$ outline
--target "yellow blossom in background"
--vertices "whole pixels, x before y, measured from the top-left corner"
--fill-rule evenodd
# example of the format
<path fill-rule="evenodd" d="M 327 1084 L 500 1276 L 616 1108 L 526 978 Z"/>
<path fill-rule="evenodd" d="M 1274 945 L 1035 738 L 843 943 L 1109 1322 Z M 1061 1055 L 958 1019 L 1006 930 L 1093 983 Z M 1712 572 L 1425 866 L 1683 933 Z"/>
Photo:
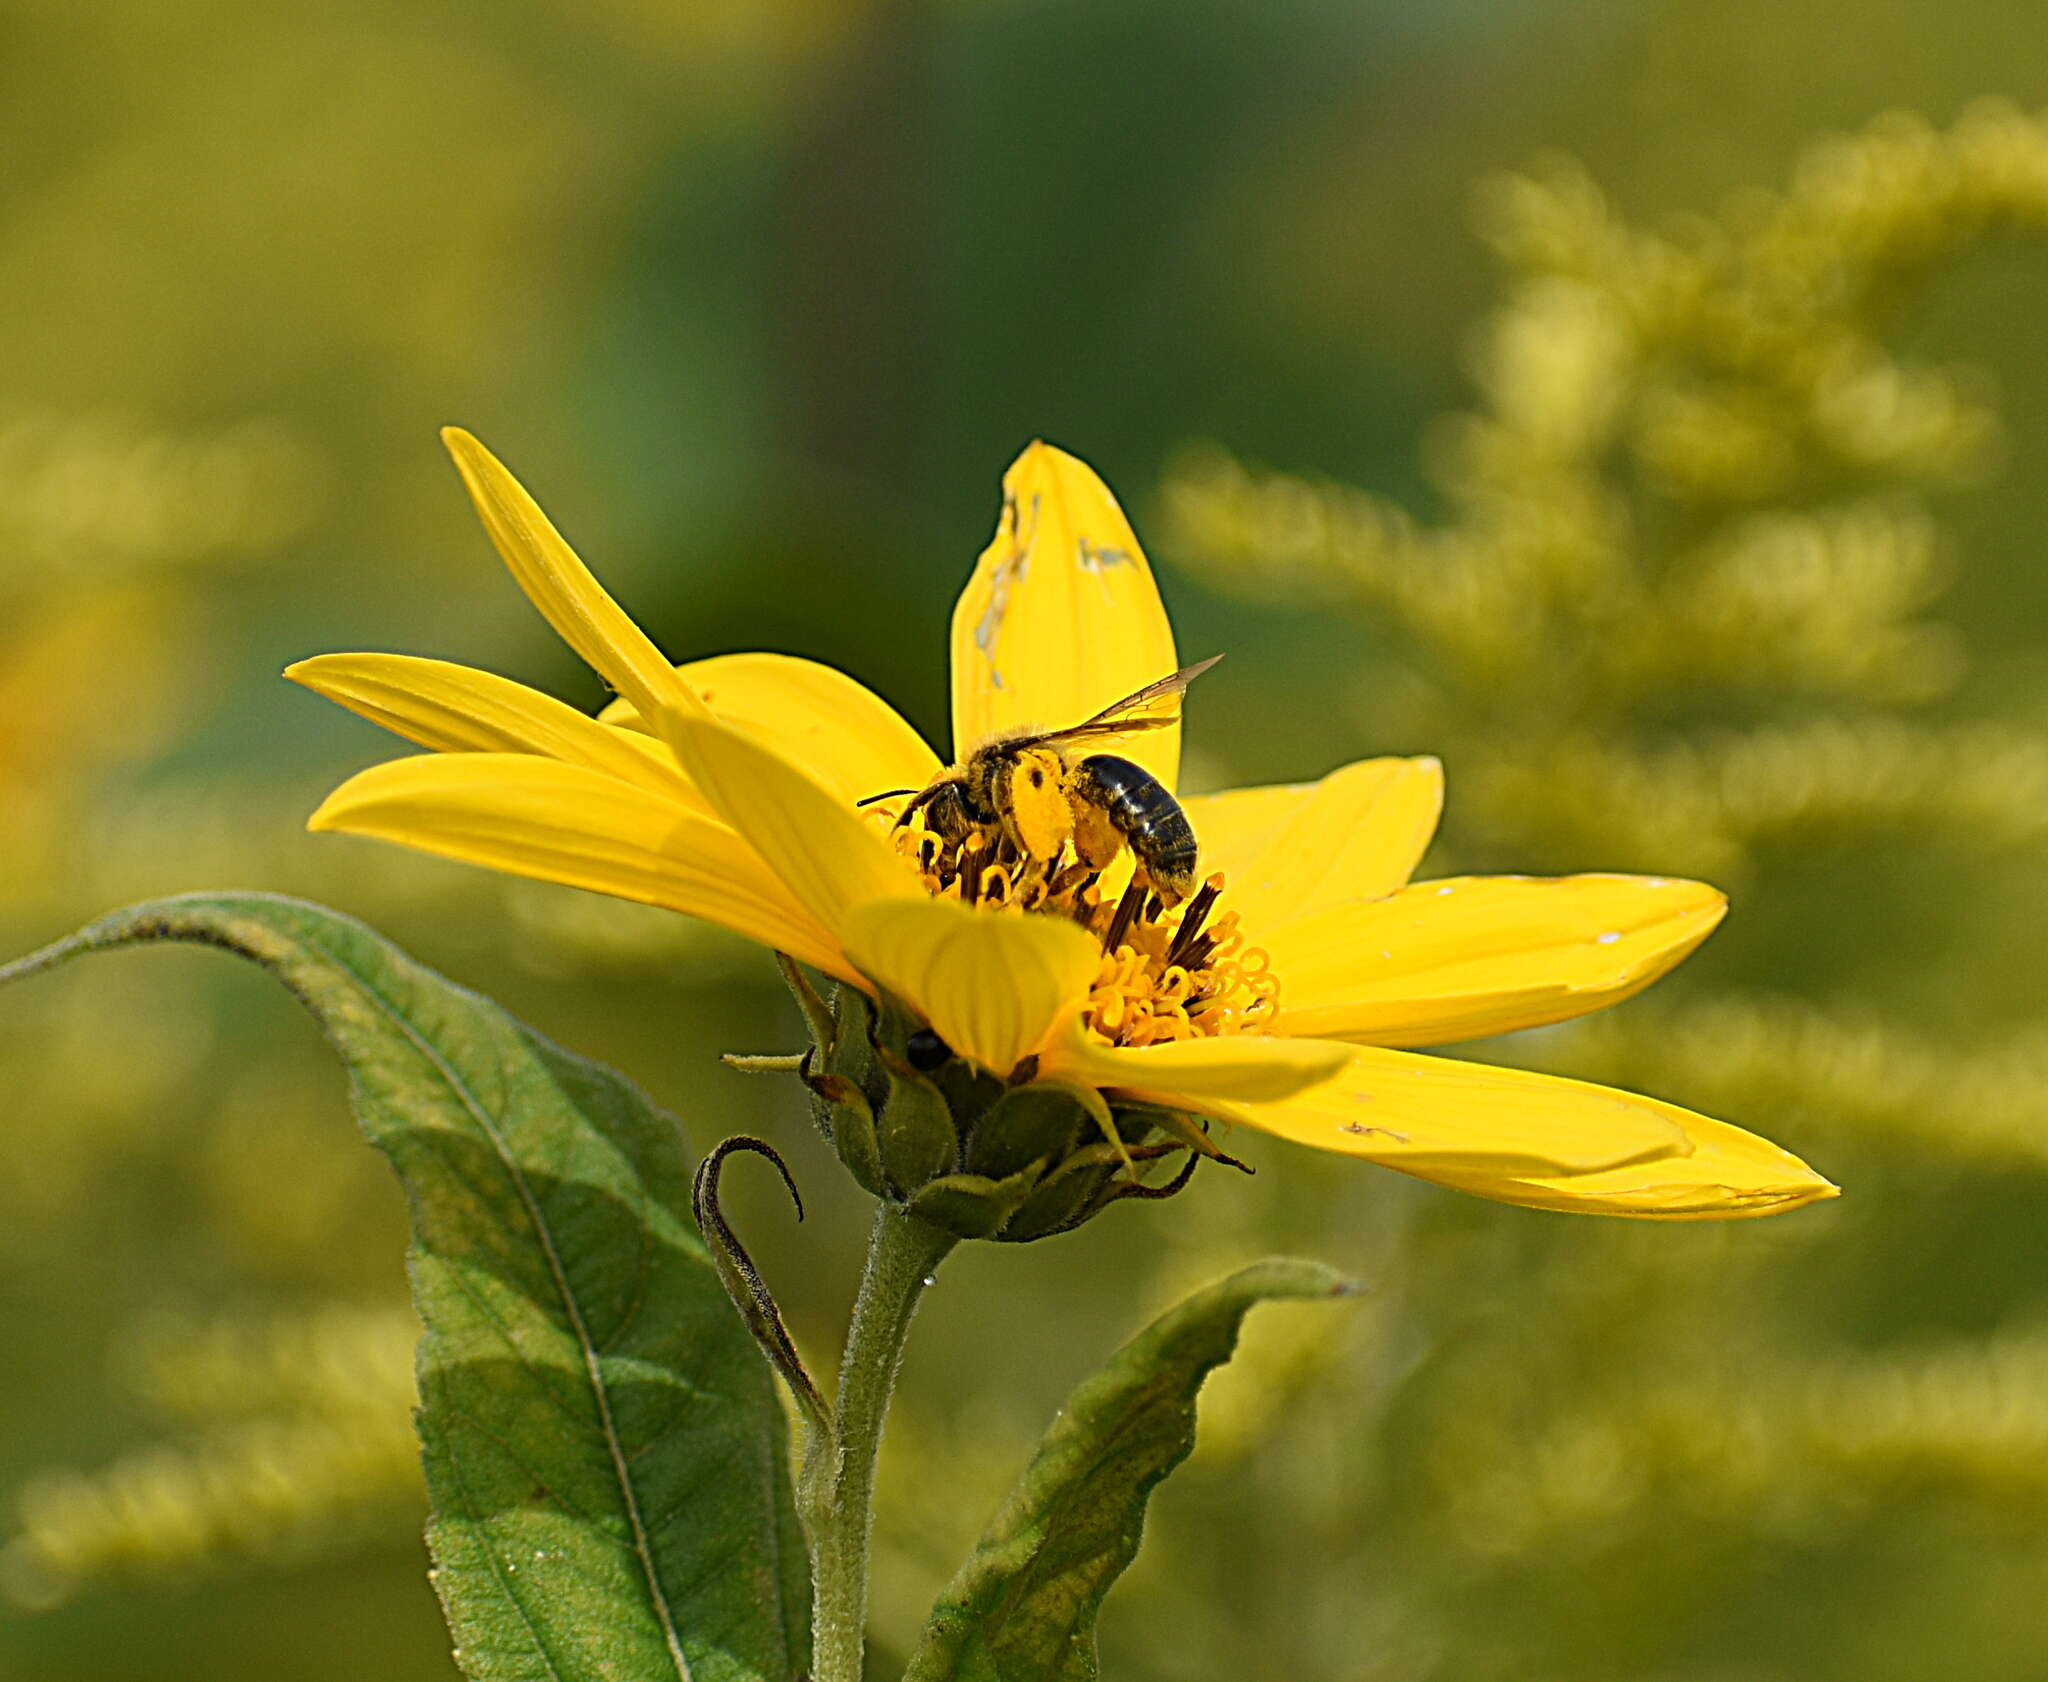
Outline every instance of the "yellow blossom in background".
<path fill-rule="evenodd" d="M 1442 803 L 1435 760 L 1361 760 L 1309 785 L 1250 788 L 1186 802 L 1208 880 L 1192 898 L 1158 890 L 1077 816 L 1049 846 L 1026 842 L 1011 819 L 966 837 L 875 803 L 924 790 L 945 773 L 938 755 L 880 698 L 836 670 L 780 654 L 738 654 L 674 667 L 600 586 L 513 477 L 468 434 L 451 429 L 448 443 L 497 548 L 534 605 L 622 697 L 600 720 L 509 680 L 437 661 L 394 655 L 330 655 L 298 663 L 288 675 L 436 752 L 372 767 L 331 794 L 310 823 L 682 911 L 729 928 L 876 996 L 901 1000 L 955 1052 L 1012 1083 L 1044 1078 L 1261 1130 L 1499 1200 L 1561 1210 L 1670 1218 L 1722 1218 L 1780 1212 L 1836 1193 L 1830 1183 L 1769 1142 L 1664 1102 L 1556 1077 L 1443 1060 L 1405 1050 L 1561 1021 L 1634 994 L 1692 950 L 1723 915 L 1723 896 L 1700 883 L 1615 875 L 1410 882 Z M 1106 486 L 1079 460 L 1039 443 L 1005 476 L 1002 520 L 955 609 L 952 656 L 955 751 L 1012 730 L 1078 725 L 1176 671 L 1173 637 L 1139 544 Z M 1132 764 L 1170 792 L 1178 765 L 1178 710 L 1133 727 Z"/>

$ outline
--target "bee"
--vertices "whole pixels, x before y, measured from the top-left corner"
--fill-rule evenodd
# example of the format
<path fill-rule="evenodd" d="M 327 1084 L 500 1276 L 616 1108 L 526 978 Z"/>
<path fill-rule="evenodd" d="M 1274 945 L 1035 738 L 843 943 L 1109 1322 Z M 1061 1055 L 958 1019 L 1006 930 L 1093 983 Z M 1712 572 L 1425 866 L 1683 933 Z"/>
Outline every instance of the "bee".
<path fill-rule="evenodd" d="M 1167 905 L 1189 897 L 1197 862 L 1197 840 L 1177 800 L 1154 775 L 1129 759 L 1101 752 L 1070 758 L 1070 750 L 1087 743 L 1163 728 L 1179 721 L 1182 695 L 1192 681 L 1222 659 L 1220 654 L 1153 682 L 1076 725 L 1049 731 L 1007 731 L 976 745 L 960 763 L 949 767 L 920 792 L 900 788 L 866 798 L 859 805 L 916 792 L 895 823 L 899 829 L 922 811 L 927 828 L 949 843 L 962 843 L 979 830 L 998 829 L 1027 859 L 1050 864 L 1070 842 L 1081 863 L 1100 872 L 1128 845 L 1148 883 Z"/>

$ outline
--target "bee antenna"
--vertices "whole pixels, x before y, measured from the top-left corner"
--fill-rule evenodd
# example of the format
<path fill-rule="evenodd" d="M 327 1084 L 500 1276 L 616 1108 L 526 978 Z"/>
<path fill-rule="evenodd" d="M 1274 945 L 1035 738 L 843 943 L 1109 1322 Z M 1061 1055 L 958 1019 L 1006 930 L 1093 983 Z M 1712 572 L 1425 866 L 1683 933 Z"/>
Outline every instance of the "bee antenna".
<path fill-rule="evenodd" d="M 857 808 L 869 806 L 883 800 L 897 796 L 917 792 L 909 788 L 896 788 L 872 795 L 855 802 Z"/>

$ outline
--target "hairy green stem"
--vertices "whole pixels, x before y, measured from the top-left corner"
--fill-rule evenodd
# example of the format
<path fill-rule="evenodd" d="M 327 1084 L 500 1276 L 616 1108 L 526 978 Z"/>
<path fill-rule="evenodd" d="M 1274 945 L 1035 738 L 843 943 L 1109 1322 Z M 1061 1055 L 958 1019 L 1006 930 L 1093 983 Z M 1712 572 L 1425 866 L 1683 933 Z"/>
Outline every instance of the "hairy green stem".
<path fill-rule="evenodd" d="M 958 1239 L 886 1202 L 878 1209 L 848 1335 L 830 1441 L 812 1443 L 797 1496 L 811 1545 L 814 1594 L 812 1682 L 862 1682 L 874 1473 L 884 1422 L 910 1322 L 932 1272 Z"/>

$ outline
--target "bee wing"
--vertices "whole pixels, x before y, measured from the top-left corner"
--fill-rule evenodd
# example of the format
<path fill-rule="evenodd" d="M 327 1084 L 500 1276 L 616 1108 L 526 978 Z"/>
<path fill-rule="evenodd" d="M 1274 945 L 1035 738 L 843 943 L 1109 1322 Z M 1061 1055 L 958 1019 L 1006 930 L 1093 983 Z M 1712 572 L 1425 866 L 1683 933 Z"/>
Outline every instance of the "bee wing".
<path fill-rule="evenodd" d="M 1011 746 L 1055 746 L 1081 741 L 1138 733 L 1170 726 L 1180 720 L 1182 696 L 1190 684 L 1222 659 L 1221 653 L 1162 678 L 1121 699 L 1078 725 L 1027 737 Z"/>
<path fill-rule="evenodd" d="M 1076 728 L 1085 729 L 1118 723 L 1123 729 L 1160 727 L 1178 720 L 1181 696 L 1194 680 L 1218 663 L 1224 655 L 1218 654 L 1149 684 L 1098 713 Z"/>

